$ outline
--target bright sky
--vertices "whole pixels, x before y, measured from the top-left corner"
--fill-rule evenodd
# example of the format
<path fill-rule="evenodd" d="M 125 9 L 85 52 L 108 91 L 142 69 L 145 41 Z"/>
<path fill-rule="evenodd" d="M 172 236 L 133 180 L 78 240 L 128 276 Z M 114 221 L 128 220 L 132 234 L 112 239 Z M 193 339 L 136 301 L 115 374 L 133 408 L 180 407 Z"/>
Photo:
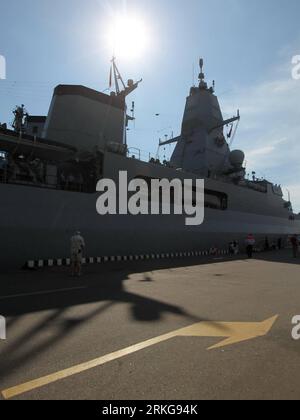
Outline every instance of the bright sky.
<path fill-rule="evenodd" d="M 53 88 L 58 84 L 80 84 L 103 91 L 108 87 L 110 59 L 113 47 L 113 23 L 121 15 L 127 15 L 136 31 L 129 30 L 116 47 L 119 57 L 118 64 L 124 78 L 143 79 L 138 91 L 129 98 L 129 107 L 133 99 L 136 103 L 136 121 L 129 132 L 129 144 L 146 152 L 156 153 L 159 137 L 179 133 L 186 97 L 193 82 L 193 67 L 197 76 L 200 55 L 205 58 L 205 70 L 208 80 L 216 79 L 216 89 L 225 117 L 233 115 L 239 107 L 242 118 L 234 146 L 246 151 L 249 172 L 256 170 L 258 176 L 264 176 L 290 190 L 296 210 L 300 211 L 300 81 L 292 79 L 292 57 L 300 54 L 300 4 L 298 0 L 171 0 L 34 0 L 1 0 L 0 54 L 6 58 L 7 68 L 7 80 L 0 80 L 0 122 L 10 122 L 12 118 L 11 110 L 18 104 L 24 103 L 30 114 L 47 114 Z"/>

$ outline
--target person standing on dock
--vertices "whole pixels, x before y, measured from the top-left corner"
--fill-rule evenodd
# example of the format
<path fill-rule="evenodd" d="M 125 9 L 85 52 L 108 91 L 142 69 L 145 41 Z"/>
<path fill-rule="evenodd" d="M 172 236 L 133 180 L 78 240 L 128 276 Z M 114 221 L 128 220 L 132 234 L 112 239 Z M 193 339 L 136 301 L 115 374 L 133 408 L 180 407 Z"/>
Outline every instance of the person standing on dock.
<path fill-rule="evenodd" d="M 270 249 L 270 244 L 269 239 L 267 236 L 265 239 L 265 251 L 269 251 Z"/>
<path fill-rule="evenodd" d="M 229 254 L 230 256 L 234 256 L 235 254 L 235 247 L 234 242 L 231 242 L 229 245 Z"/>
<path fill-rule="evenodd" d="M 83 253 L 85 246 L 85 242 L 83 237 L 82 237 L 80 232 L 79 231 L 75 233 L 75 234 L 71 239 L 71 258 L 72 272 L 72 276 L 76 276 L 80 277 L 82 273 L 82 265 Z"/>
<path fill-rule="evenodd" d="M 282 239 L 281 237 L 280 237 L 277 242 L 278 251 L 279 250 L 281 250 L 283 246 Z"/>
<path fill-rule="evenodd" d="M 290 240 L 292 245 L 293 251 L 293 257 L 296 258 L 298 257 L 299 245 L 298 235 L 294 234 L 296 235 L 292 236 Z"/>
<path fill-rule="evenodd" d="M 250 260 L 253 256 L 254 247 L 256 242 L 254 236 L 251 234 L 249 234 L 246 240 L 246 248 L 248 256 L 249 259 L 250 257 Z"/>
<path fill-rule="evenodd" d="M 239 243 L 238 241 L 234 241 L 234 255 L 238 255 L 240 251 L 239 247 Z"/>

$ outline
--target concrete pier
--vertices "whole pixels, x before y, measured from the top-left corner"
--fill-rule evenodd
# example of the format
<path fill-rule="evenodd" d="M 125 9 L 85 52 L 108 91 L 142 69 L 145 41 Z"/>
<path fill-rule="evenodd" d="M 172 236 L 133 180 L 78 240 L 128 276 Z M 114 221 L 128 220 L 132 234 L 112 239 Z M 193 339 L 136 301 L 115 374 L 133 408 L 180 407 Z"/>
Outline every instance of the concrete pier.
<path fill-rule="evenodd" d="M 295 340 L 297 328 L 291 321 L 300 313 L 300 259 L 293 259 L 290 250 L 256 254 L 252 260 L 243 258 L 233 259 L 227 256 L 174 260 L 113 262 L 102 265 L 88 265 L 82 278 L 71 278 L 66 266 L 1 274 L 0 291 L 0 315 L 6 319 L 6 340 L 0 340 L 0 390 L 2 399 L 167 399 L 300 399 L 300 370 L 299 361 L 300 341 Z"/>

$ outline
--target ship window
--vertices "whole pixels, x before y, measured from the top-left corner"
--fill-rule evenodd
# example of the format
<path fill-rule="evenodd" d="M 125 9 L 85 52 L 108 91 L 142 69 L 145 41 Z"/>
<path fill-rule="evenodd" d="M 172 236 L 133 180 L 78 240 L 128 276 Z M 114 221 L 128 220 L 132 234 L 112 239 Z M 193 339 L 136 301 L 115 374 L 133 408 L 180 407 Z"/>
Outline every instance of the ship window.
<path fill-rule="evenodd" d="M 205 207 L 217 210 L 221 210 L 224 211 L 228 209 L 228 197 L 225 193 L 208 189 L 205 189 Z"/>
<path fill-rule="evenodd" d="M 226 211 L 228 208 L 228 197 L 225 193 L 208 189 L 205 189 L 205 207 L 217 210 Z M 147 182 L 149 190 L 149 199 L 151 202 L 151 181 L 159 178 L 153 178 L 145 176 L 136 176 L 135 179 L 142 179 Z M 174 188 L 171 188 L 170 195 L 170 203 L 174 205 Z M 193 202 L 193 206 L 196 206 L 196 201 L 194 198 Z M 162 191 L 160 191 L 160 200 L 162 200 Z M 196 194 L 196 187 L 193 187 L 194 194 Z"/>
<path fill-rule="evenodd" d="M 205 190 L 205 207 L 224 211 L 228 209 L 228 196 L 224 193 L 219 192 L 210 190 Z"/>

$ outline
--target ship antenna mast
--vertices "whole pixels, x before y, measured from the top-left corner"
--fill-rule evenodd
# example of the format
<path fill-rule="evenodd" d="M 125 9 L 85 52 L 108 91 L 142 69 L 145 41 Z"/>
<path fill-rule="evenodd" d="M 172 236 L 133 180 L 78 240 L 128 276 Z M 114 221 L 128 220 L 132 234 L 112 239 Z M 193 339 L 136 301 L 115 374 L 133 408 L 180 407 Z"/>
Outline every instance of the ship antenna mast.
<path fill-rule="evenodd" d="M 201 58 L 199 63 L 200 65 L 200 70 L 199 79 L 201 84 L 204 81 L 205 77 L 205 75 L 203 71 L 204 63 L 204 62 L 203 58 Z"/>
<path fill-rule="evenodd" d="M 116 61 L 116 57 L 113 57 L 111 63 L 110 77 L 110 81 L 109 84 L 111 89 L 112 87 L 112 80 L 114 77 L 114 80 L 116 92 L 115 92 L 117 96 L 121 96 L 125 97 L 127 96 L 135 90 L 142 81 L 142 79 L 139 81 L 134 83 L 134 81 L 130 79 L 127 83 L 127 87 L 122 76 L 117 66 Z M 122 88 L 121 90 L 120 84 L 121 82 Z"/>
<path fill-rule="evenodd" d="M 120 95 L 121 92 L 119 82 L 120 81 L 123 86 L 124 89 L 126 89 L 126 87 L 124 81 L 118 68 L 116 63 L 116 59 L 117 58 L 113 57 L 111 63 L 112 61 L 111 73 L 111 77 L 113 73 L 113 75 L 115 83 L 116 90 L 116 94 L 119 95 Z M 111 80 L 110 83 L 111 85 Z"/>
<path fill-rule="evenodd" d="M 200 82 L 199 84 L 199 88 L 202 89 L 207 89 L 207 83 L 205 81 L 205 75 L 203 69 L 204 65 L 204 61 L 202 57 L 199 62 L 200 68 L 200 73 L 198 77 Z"/>

